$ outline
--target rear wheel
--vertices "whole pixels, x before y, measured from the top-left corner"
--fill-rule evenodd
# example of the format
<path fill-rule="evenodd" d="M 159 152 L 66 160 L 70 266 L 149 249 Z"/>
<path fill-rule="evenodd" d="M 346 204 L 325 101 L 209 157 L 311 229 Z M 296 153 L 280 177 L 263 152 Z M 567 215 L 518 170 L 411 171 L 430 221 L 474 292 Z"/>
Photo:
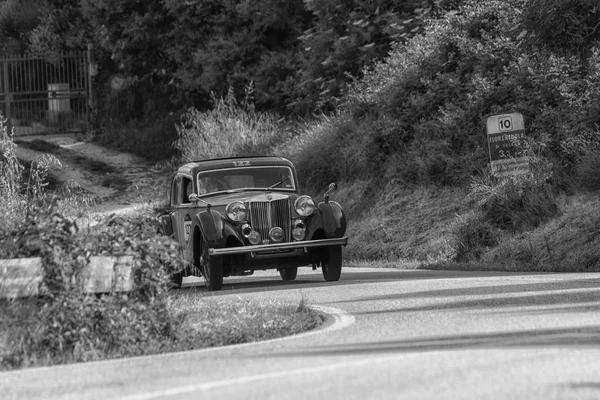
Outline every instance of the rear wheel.
<path fill-rule="evenodd" d="M 182 284 L 183 274 L 182 272 L 178 272 L 170 275 L 169 287 L 173 289 L 177 289 L 181 288 Z"/>
<path fill-rule="evenodd" d="M 167 286 L 171 289 L 177 289 L 181 288 L 182 284 L 183 276 L 183 272 L 179 271 L 181 272 L 174 273 L 169 276 L 169 286 Z M 164 234 L 162 228 L 159 228 L 157 232 L 158 237 L 159 236 L 164 236 Z"/>
<path fill-rule="evenodd" d="M 323 249 L 323 256 L 321 262 L 321 266 L 323 275 L 326 281 L 338 281 L 341 275 L 342 261 L 342 250 L 341 246 L 331 246 Z"/>
<path fill-rule="evenodd" d="M 209 244 L 202 237 L 201 242 L 201 251 L 199 261 L 200 268 L 208 291 L 217 291 L 222 288 L 223 280 L 223 262 L 221 257 L 211 257 L 208 253 Z"/>
<path fill-rule="evenodd" d="M 298 267 L 294 267 L 292 268 L 284 268 L 279 270 L 280 275 L 283 281 L 292 281 L 296 279 L 298 270 Z"/>

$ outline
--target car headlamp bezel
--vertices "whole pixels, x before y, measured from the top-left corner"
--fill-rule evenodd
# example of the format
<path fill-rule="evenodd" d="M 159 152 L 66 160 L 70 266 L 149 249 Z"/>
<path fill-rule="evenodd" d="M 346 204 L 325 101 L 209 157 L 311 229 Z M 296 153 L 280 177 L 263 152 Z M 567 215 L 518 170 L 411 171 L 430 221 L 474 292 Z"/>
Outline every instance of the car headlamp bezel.
<path fill-rule="evenodd" d="M 243 201 L 233 201 L 226 206 L 226 214 L 229 219 L 234 222 L 241 222 L 247 220 L 247 213 L 248 211 Z"/>
<path fill-rule="evenodd" d="M 305 217 L 309 216 L 313 214 L 316 208 L 314 200 L 308 195 L 302 195 L 297 198 L 294 204 L 294 207 L 298 215 Z"/>

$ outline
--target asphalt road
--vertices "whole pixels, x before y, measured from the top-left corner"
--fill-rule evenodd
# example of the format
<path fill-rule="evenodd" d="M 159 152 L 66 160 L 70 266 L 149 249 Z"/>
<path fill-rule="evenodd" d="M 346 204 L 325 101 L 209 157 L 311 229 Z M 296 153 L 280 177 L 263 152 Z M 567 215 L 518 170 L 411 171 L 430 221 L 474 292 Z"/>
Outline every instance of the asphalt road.
<path fill-rule="evenodd" d="M 0 373 L 0 398 L 77 399 L 345 399 L 600 399 L 600 276 L 596 274 L 526 274 L 376 269 L 345 269 L 340 282 L 324 283 L 319 271 L 305 269 L 294 283 L 282 282 L 276 273 L 226 280 L 223 291 L 212 293 L 196 290 L 199 301 L 213 296 L 250 299 L 275 298 L 297 303 L 303 295 L 312 305 L 331 314 L 327 323 L 318 330 L 288 338 L 259 343 L 147 357 Z"/>

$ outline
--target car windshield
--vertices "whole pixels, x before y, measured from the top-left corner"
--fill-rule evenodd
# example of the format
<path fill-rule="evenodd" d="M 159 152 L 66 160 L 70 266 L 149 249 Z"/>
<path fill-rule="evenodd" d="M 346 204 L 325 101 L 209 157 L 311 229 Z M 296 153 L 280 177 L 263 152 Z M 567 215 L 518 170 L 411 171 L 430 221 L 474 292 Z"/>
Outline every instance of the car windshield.
<path fill-rule="evenodd" d="M 198 181 L 198 195 L 202 195 L 233 190 L 251 190 L 255 189 L 264 190 L 271 189 L 275 190 L 294 191 L 296 188 L 292 172 L 290 168 L 285 166 L 259 166 L 261 167 L 232 168 L 213 170 L 200 172 L 197 177 Z"/>

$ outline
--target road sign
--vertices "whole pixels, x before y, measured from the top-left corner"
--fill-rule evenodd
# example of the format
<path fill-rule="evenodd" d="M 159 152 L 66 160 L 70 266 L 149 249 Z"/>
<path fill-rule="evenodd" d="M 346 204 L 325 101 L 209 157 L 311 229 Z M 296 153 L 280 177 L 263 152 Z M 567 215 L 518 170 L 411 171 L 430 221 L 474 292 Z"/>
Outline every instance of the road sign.
<path fill-rule="evenodd" d="M 491 166 L 493 175 L 500 177 L 511 176 L 525 174 L 529 172 L 529 160 L 527 156 L 524 156 L 522 147 L 525 137 L 525 133 L 523 116 L 519 113 L 513 113 L 509 114 L 496 115 L 488 117 L 487 122 L 487 130 L 488 144 Z"/>

